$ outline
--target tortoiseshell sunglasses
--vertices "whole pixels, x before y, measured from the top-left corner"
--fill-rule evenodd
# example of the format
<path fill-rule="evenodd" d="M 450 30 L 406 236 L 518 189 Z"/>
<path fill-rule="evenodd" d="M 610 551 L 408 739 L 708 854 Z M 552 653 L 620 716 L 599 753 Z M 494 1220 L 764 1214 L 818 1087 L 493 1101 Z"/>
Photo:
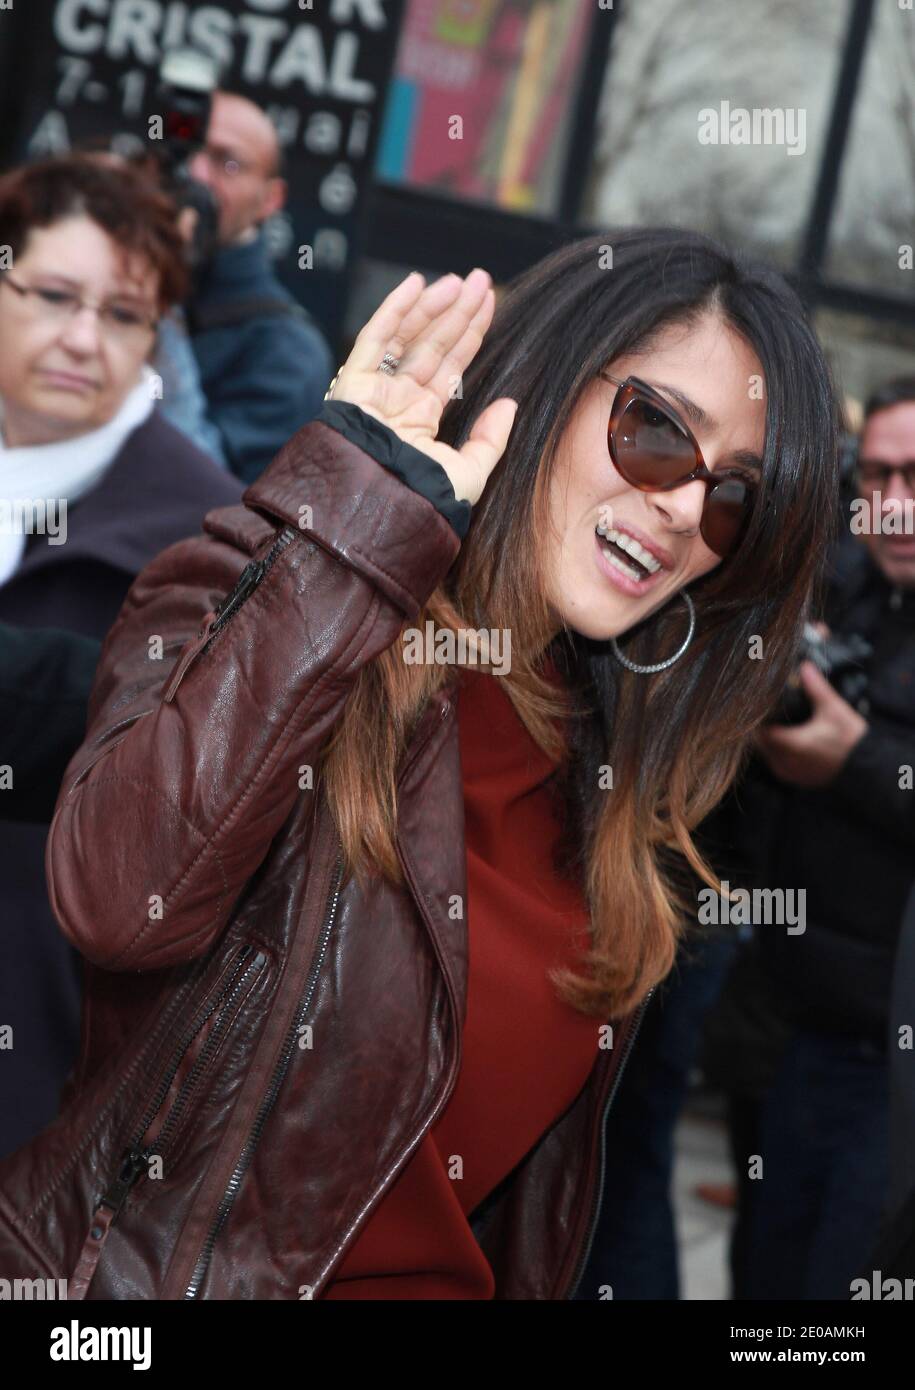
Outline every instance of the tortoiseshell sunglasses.
<path fill-rule="evenodd" d="M 645 382 L 631 375 L 623 381 L 602 370 L 600 376 L 618 386 L 608 424 L 608 447 L 612 461 L 624 480 L 641 491 L 668 491 L 699 479 L 707 488 L 699 529 L 707 546 L 722 558 L 733 552 L 745 532 L 756 495 L 755 477 L 739 469 L 708 470 L 696 439 L 665 398 Z"/>

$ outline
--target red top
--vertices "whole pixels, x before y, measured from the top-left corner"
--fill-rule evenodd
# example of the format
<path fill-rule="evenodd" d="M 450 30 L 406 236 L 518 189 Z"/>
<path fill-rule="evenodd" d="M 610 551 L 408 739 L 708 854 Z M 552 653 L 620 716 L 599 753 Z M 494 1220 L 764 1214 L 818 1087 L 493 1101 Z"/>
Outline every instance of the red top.
<path fill-rule="evenodd" d="M 488 1299 L 494 1296 L 494 1277 L 465 1217 L 494 1189 L 579 1094 L 598 1056 L 599 1022 L 560 1002 L 546 972 L 555 965 L 581 965 L 573 950 L 587 946 L 588 913 L 576 889 L 552 869 L 552 847 L 560 830 L 545 781 L 556 765 L 537 747 L 520 721 L 498 677 L 463 668 L 457 705 L 464 792 L 468 885 L 469 966 L 467 1015 L 462 1037 L 462 1067 L 447 1106 L 366 1223 L 321 1297 L 364 1299 Z"/>

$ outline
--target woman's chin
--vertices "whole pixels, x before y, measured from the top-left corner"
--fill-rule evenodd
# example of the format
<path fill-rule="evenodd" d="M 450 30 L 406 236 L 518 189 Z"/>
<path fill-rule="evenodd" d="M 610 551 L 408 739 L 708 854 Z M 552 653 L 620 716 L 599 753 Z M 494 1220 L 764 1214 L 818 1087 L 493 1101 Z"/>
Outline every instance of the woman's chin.
<path fill-rule="evenodd" d="M 566 625 L 579 636 L 598 643 L 607 642 L 624 634 L 631 627 L 641 620 L 644 614 L 640 612 L 637 617 L 633 617 L 634 606 L 630 600 L 627 612 L 622 605 L 617 605 L 612 599 L 608 602 L 606 595 L 602 595 L 600 604 L 596 602 L 591 608 L 585 609 L 579 604 L 572 605 L 565 618 Z"/>
<path fill-rule="evenodd" d="M 78 435 L 98 428 L 107 421 L 98 417 L 98 411 L 94 403 L 74 395 L 62 392 L 42 393 L 41 399 L 30 402 L 29 411 L 30 417 L 43 424 L 49 433 L 65 437 L 69 434 Z"/>

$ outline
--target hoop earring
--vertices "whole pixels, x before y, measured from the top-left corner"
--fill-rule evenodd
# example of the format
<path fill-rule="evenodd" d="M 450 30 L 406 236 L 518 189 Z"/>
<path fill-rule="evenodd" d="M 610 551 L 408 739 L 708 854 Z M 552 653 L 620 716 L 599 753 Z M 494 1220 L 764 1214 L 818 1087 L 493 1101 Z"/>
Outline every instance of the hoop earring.
<path fill-rule="evenodd" d="M 685 652 L 689 646 L 694 634 L 696 622 L 695 617 L 695 608 L 692 598 L 686 590 L 681 590 L 678 595 L 686 603 L 689 614 L 689 627 L 686 638 L 678 650 L 669 658 L 661 662 L 648 665 L 640 665 L 633 662 L 620 651 L 616 639 L 611 639 L 611 646 L 616 659 L 628 670 L 637 674 L 650 674 L 662 671 L 673 665 Z"/>

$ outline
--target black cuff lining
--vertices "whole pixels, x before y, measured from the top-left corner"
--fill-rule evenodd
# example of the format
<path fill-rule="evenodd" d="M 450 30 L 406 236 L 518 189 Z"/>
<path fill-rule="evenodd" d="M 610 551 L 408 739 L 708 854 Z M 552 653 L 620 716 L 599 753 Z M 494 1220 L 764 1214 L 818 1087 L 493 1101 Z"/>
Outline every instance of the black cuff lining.
<path fill-rule="evenodd" d="M 471 517 L 470 501 L 456 499 L 452 483 L 443 467 L 427 455 L 400 439 L 395 432 L 351 402 L 325 401 L 316 419 L 334 429 L 385 467 L 407 485 L 431 502 L 450 524 L 461 540 L 466 535 Z"/>

